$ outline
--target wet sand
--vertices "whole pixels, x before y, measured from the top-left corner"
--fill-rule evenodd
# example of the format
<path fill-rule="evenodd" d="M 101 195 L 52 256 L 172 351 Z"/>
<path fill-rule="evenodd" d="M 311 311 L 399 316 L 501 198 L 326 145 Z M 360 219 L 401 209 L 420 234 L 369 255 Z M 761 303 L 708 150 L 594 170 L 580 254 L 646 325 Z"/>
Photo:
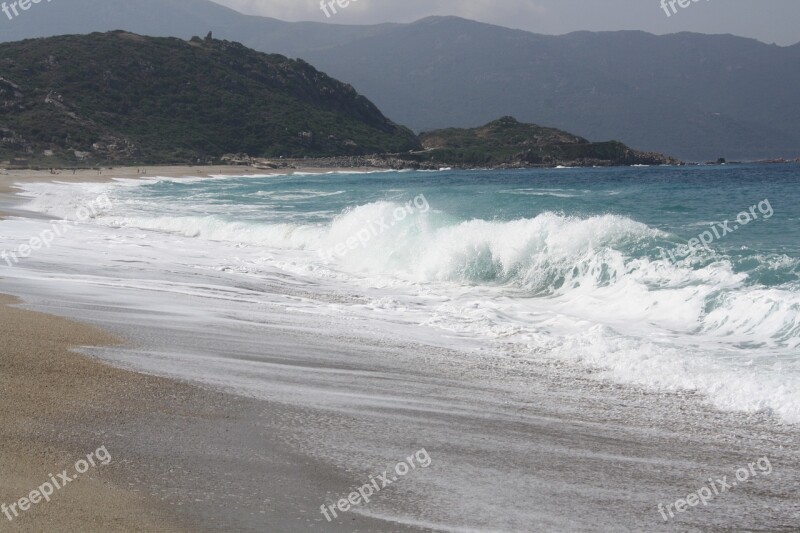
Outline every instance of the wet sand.
<path fill-rule="evenodd" d="M 101 429 L 113 417 L 113 425 L 122 424 L 140 408 L 149 410 L 165 408 L 169 396 L 178 386 L 168 381 L 116 369 L 75 354 L 69 350 L 76 346 L 110 344 L 117 342 L 113 337 L 95 328 L 54 317 L 8 307 L 15 299 L 0 295 L 0 388 L 2 395 L 0 410 L 0 500 L 9 506 L 49 480 L 50 474 L 73 468 L 76 461 L 103 446 L 106 439 Z M 89 471 L 86 477 L 66 486 L 55 494 L 50 503 L 41 502 L 9 523 L 6 516 L 0 514 L 0 529 L 18 531 L 60 530 L 65 531 L 132 531 L 141 528 L 148 530 L 181 531 L 156 502 L 143 495 L 130 492 L 123 484 L 115 483 L 115 474 L 120 471 L 119 461 Z M 134 395 L 143 397 L 145 402 L 137 407 L 124 401 Z M 140 393 L 150 390 L 157 394 L 147 396 Z"/>
<path fill-rule="evenodd" d="M 120 488 L 134 487 L 132 503 L 145 496 L 149 516 L 191 531 L 644 531 L 795 531 L 798 513 L 796 496 L 800 480 L 797 428 L 778 424 L 768 416 L 718 412 L 692 393 L 656 393 L 594 381 L 563 367 L 523 361 L 469 361 L 464 354 L 377 340 L 372 348 L 352 339 L 308 335 L 278 318 L 251 332 L 252 352 L 237 342 L 235 332 L 222 327 L 206 334 L 171 326 L 167 316 L 148 319 L 110 302 L 100 310 L 97 303 L 81 303 L 74 308 L 94 310 L 85 317 L 121 334 L 134 329 L 164 343 L 147 349 L 160 353 L 179 345 L 187 357 L 176 359 L 185 373 L 200 382 L 210 373 L 220 377 L 213 387 L 226 389 L 226 377 L 240 378 L 248 367 L 260 377 L 240 397 L 136 374 L 117 379 L 105 368 L 93 380 L 98 386 L 86 411 L 45 428 L 43 437 L 24 433 L 15 458 L 25 460 L 26 441 L 49 442 L 73 459 L 103 444 L 124 468 L 106 471 Z M 429 469 L 413 473 L 369 506 L 345 515 L 333 523 L 324 522 L 318 506 L 344 496 L 395 461 L 425 446 L 433 462 Z M 774 470 L 715 498 L 707 507 L 699 507 L 664 523 L 656 505 L 667 505 L 702 487 L 709 477 L 732 479 L 736 468 L 768 456 Z M 123 366 L 142 356 L 136 346 L 108 347 L 108 360 Z M 29 291 L 36 307 L 67 310 L 77 305 L 51 299 L 52 290 Z M 101 521 L 103 512 L 89 505 L 71 509 L 76 515 Z M 382 521 L 380 517 L 417 517 L 420 527 Z M 63 372 L 57 365 L 52 387 L 57 391 Z M 219 362 L 205 359 L 204 349 L 219 356 Z M 123 328 L 120 316 L 130 316 L 133 323 Z M 29 383 L 25 390 L 40 390 L 39 383 Z M 43 406 L 64 402 L 48 397 Z M 248 365 L 225 365 L 227 358 Z"/>
<path fill-rule="evenodd" d="M 310 531 L 405 531 L 409 529 L 354 514 L 341 523 L 326 523 L 317 510 L 328 494 L 348 486 L 347 478 L 334 468 L 307 457 L 301 451 L 285 446 L 292 433 L 286 422 L 303 418 L 299 409 L 225 394 L 190 384 L 121 369 L 74 352 L 77 346 L 119 345 L 120 340 L 97 328 L 16 307 L 18 299 L 0 295 L 0 392 L 0 503 L 13 504 L 66 468 L 74 472 L 74 463 L 104 445 L 113 460 L 108 466 L 98 466 L 54 494 L 50 502 L 40 502 L 10 521 L 0 514 L 0 530 L 28 532 L 50 531 L 83 532 Z"/>

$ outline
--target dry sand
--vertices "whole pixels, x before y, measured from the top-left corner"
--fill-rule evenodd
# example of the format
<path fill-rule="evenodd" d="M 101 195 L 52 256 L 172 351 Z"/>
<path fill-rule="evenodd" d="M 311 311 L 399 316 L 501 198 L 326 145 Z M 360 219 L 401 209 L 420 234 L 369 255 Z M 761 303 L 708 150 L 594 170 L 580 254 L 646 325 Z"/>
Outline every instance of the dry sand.
<path fill-rule="evenodd" d="M 97 345 L 113 343 L 114 339 L 100 330 L 55 317 L 8 307 L 12 298 L 0 296 L 0 384 L 2 395 L 0 412 L 0 503 L 12 504 L 47 481 L 50 474 L 73 468 L 76 461 L 104 445 L 102 435 L 82 433 L 83 438 L 74 439 L 74 431 L 98 426 L 104 418 L 115 417 L 116 423 L 133 414 L 134 406 L 149 409 L 163 409 L 169 394 L 177 385 L 168 381 L 112 368 L 73 353 L 70 348 L 82 345 Z M 113 462 L 107 466 L 100 466 L 56 493 L 50 503 L 39 503 L 10 523 L 0 514 L 0 529 L 18 531 L 129 531 L 145 529 L 152 531 L 180 531 L 159 509 L 159 505 L 114 483 L 116 467 Z M 134 395 L 144 399 L 144 406 L 124 401 Z"/>

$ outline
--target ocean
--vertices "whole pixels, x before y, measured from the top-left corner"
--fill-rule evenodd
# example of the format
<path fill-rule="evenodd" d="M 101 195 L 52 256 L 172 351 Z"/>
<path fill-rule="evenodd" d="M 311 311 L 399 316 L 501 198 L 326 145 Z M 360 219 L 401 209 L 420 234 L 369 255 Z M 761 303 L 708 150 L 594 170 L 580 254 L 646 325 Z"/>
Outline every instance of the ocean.
<path fill-rule="evenodd" d="M 206 325 L 236 317 L 263 323 L 274 312 L 301 325 L 308 315 L 338 320 L 354 336 L 397 338 L 472 352 L 500 362 L 512 359 L 566 365 L 597 380 L 663 391 L 695 391 L 720 410 L 771 414 L 783 422 L 800 423 L 800 174 L 798 165 L 731 165 L 723 166 L 347 173 L 171 179 L 122 180 L 109 184 L 25 184 L 28 209 L 72 220 L 80 208 L 103 194 L 111 202 L 42 249 L 4 270 L 24 279 L 45 278 L 60 290 L 94 298 L 95 307 L 107 291 L 124 288 L 129 302 L 166 313 L 178 294 L 225 300 L 225 311 L 211 316 L 196 308 L 189 314 Z M 162 348 L 145 363 L 132 355 L 128 363 L 155 371 L 219 382 L 222 370 L 204 372 L 188 353 L 179 357 Z M 21 220 L 5 228 L 5 245 L 11 249 L 44 230 L 44 220 Z M 260 315 L 258 301 L 271 309 Z"/>

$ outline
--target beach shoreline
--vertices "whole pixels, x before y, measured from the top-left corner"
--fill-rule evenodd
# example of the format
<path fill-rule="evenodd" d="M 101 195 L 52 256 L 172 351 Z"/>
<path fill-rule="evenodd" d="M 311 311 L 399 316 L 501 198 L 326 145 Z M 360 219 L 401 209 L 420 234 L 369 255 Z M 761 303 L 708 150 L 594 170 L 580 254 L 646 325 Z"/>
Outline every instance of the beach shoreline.
<path fill-rule="evenodd" d="M 370 167 L 349 168 L 345 169 L 320 167 L 312 165 L 304 166 L 298 161 L 290 168 L 279 169 L 259 168 L 248 165 L 175 165 L 103 167 L 98 169 L 80 169 L 58 168 L 45 170 L 23 169 L 14 169 L 0 170 L 0 220 L 8 214 L 8 206 L 18 203 L 20 198 L 15 195 L 21 191 L 13 185 L 17 183 L 60 182 L 73 183 L 106 183 L 116 179 L 151 179 L 159 177 L 170 178 L 196 177 L 207 178 L 220 175 L 237 176 L 290 175 L 298 173 L 322 174 L 339 171 L 362 172 L 386 171 L 386 168 Z M 4 214 L 4 203 L 7 207 Z"/>
<path fill-rule="evenodd" d="M 40 505 L 13 525 L 23 531 L 40 531 L 44 524 L 83 524 L 83 531 L 124 531 L 135 522 L 140 530 L 193 531 L 310 531 L 385 531 L 489 529 L 491 506 L 519 513 L 497 531 L 521 530 L 531 524 L 555 530 L 578 525 L 599 532 L 615 524 L 658 531 L 701 531 L 720 526 L 790 528 L 793 488 L 798 486 L 797 428 L 778 424 L 770 415 L 719 412 L 693 392 L 664 393 L 594 381 L 566 366 L 519 360 L 480 360 L 463 353 L 380 339 L 368 344 L 307 326 L 313 333 L 304 335 L 295 324 L 280 322 L 281 311 L 265 324 L 245 322 L 245 339 L 222 327 L 208 336 L 224 339 L 219 360 L 196 356 L 189 341 L 205 344 L 191 314 L 181 323 L 177 311 L 159 316 L 154 309 L 130 308 L 131 299 L 94 299 L 58 292 L 59 283 L 40 284 L 0 273 L 0 291 L 23 298 L 25 308 L 77 318 L 78 323 L 21 309 L 18 300 L 5 299 L 0 324 L 3 337 L 13 341 L 2 349 L 4 388 L 12 392 L 5 406 L 3 463 L 16 483 L 0 499 L 8 504 L 41 484 L 42 476 L 104 445 L 115 459 L 107 470 L 97 470 L 97 486 L 65 488 L 63 503 Z M 327 523 L 318 509 L 384 469 L 385 461 L 398 460 L 424 446 L 433 458 L 432 468 L 408 477 L 403 486 L 372 506 Z M 721 476 L 764 455 L 775 465 L 774 486 L 761 479 L 704 509 L 662 523 L 656 506 L 686 495 L 711 475 Z M 263 375 L 253 390 L 234 393 L 224 374 L 201 367 L 224 363 L 224 355 Z M 187 345 L 186 371 L 196 368 L 198 379 L 158 377 L 158 355 Z M 196 309 L 214 301 L 175 294 L 176 309 Z M 64 181 L 57 176 L 36 174 L 14 180 Z M 410 519 L 438 510 L 444 518 L 437 522 Z M 80 346 L 98 346 L 89 358 L 69 350 Z M 138 345 L 144 337 L 160 339 L 154 346 Z M 456 519 L 442 510 L 462 509 Z M 202 381 L 207 374 L 219 376 L 219 381 Z M 128 362 L 139 357 L 148 368 Z M 40 389 L 46 392 L 39 401 L 32 401 Z M 754 514 L 771 505 L 765 517 Z M 174 172 L 186 176 L 186 166 Z"/>
<path fill-rule="evenodd" d="M 19 300 L 0 295 L 0 335 L 4 340 L 0 355 L 0 380 L 3 397 L 0 408 L 0 501 L 9 507 L 48 481 L 52 472 L 60 472 L 82 457 L 104 445 L 104 436 L 92 436 L 100 426 L 97 418 L 107 418 L 112 412 L 118 425 L 134 413 L 119 400 L 143 388 L 160 391 L 145 408 L 164 407 L 170 390 L 176 385 L 162 379 L 143 376 L 91 360 L 72 352 L 77 346 L 112 344 L 119 340 L 97 328 L 17 308 Z M 143 527 L 150 530 L 183 531 L 167 515 L 159 502 L 129 491 L 115 475 L 119 467 L 113 463 L 91 472 L 87 478 L 63 487 L 49 503 L 42 502 L 25 512 L 15 509 L 0 518 L 0 524 L 14 531 L 39 531 L 57 526 L 63 530 L 122 531 Z M 103 512 L 85 513 L 84 509 L 97 509 Z"/>
<path fill-rule="evenodd" d="M 288 407 L 236 396 L 194 384 L 125 369 L 75 352 L 79 347 L 116 346 L 122 341 L 97 327 L 25 309 L 18 298 L 0 294 L 0 337 L 5 341 L 0 351 L 0 390 L 4 391 L 0 411 L 0 498 L 13 520 L 0 515 L 0 530 L 33 532 L 56 528 L 62 531 L 101 532 L 155 531 L 164 532 L 224 531 L 263 531 L 262 524 L 283 531 L 317 529 L 323 522 L 322 515 L 309 517 L 302 527 L 295 525 L 306 510 L 315 510 L 328 492 L 347 483 L 335 469 L 284 446 L 285 428 L 277 435 L 284 419 L 301 416 Z M 49 502 L 42 501 L 23 512 L 17 503 L 63 470 L 75 479 L 57 491 Z M 325 531 L 349 531 L 352 526 L 364 531 L 385 531 L 384 521 L 356 515 L 345 522 L 326 524 Z M 92 469 L 78 480 L 72 465 L 103 446 L 113 461 Z M 395 524 L 393 531 L 411 530 Z"/>
<path fill-rule="evenodd" d="M 241 531 L 261 531 L 257 524 L 269 518 L 269 524 L 289 530 L 297 521 L 296 508 L 286 512 L 279 504 L 293 509 L 299 501 L 311 506 L 324 499 L 324 485 L 338 486 L 339 475 L 325 465 L 315 465 L 312 481 L 307 459 L 287 450 L 270 432 L 271 422 L 289 416 L 286 408 L 221 392 L 174 379 L 149 375 L 83 355 L 84 348 L 118 345 L 126 341 L 96 326 L 28 309 L 23 294 L 12 296 L 0 292 L 0 388 L 3 400 L 0 405 L 0 501 L 6 505 L 13 520 L 0 513 L 0 529 L 27 533 L 55 527 L 65 531 L 98 532 L 157 531 L 161 532 L 220 531 L 238 523 Z M 10 171 L 0 175 L 0 222 L 4 208 L 18 218 L 35 214 L 17 209 L 22 200 L 14 184 L 58 181 L 72 183 L 106 183 L 116 178 L 205 177 L 220 175 L 284 175 L 289 172 L 230 166 L 208 167 L 151 167 L 145 175 L 133 167 L 97 172 Z M 65 469 L 103 445 L 113 458 L 111 464 L 88 472 L 87 479 L 62 488 L 49 502 L 41 502 L 23 513 L 17 503 L 50 479 L 51 473 Z M 211 493 L 224 498 L 244 499 L 261 514 L 243 518 L 239 509 L 212 502 L 198 504 Z M 357 522 L 364 531 L 381 531 L 383 521 L 357 516 Z M 218 488 L 234 473 L 249 491 Z M 272 474 L 284 478 L 281 486 L 258 487 L 262 476 Z M 327 173 L 329 169 L 307 168 L 290 172 Z M 290 480 L 285 470 L 292 465 L 298 475 Z M 325 530 L 348 531 L 347 527 L 335 524 Z M 193 471 L 203 472 L 202 482 L 189 473 Z M 0 291 L 7 282 L 0 269 Z M 164 476 L 164 472 L 181 471 L 183 475 Z M 307 489 L 316 480 L 321 491 Z M 268 458 L 261 457 L 263 451 L 260 447 L 271 450 Z M 205 454 L 208 462 L 197 460 L 200 453 Z"/>
<path fill-rule="evenodd" d="M 307 509 L 316 509 L 328 493 L 347 483 L 337 469 L 284 446 L 291 431 L 283 421 L 302 416 L 286 406 L 252 399 L 183 380 L 157 376 L 85 355 L 86 350 L 136 343 L 135 339 L 123 339 L 95 325 L 33 310 L 24 291 L 11 297 L 16 288 L 0 269 L 0 392 L 0 480 L 0 503 L 5 504 L 13 520 L 0 513 L 0 530 L 34 532 L 56 527 L 63 531 L 100 532 L 156 531 L 175 532 L 235 530 L 258 532 L 268 526 L 282 531 L 319 529 L 325 520 L 321 514 L 298 523 Z M 117 178 L 137 178 L 135 167 L 118 171 L 53 175 L 45 171 L 18 171 L 0 175 L 0 225 L 4 209 L 15 217 L 41 216 L 17 208 L 23 201 L 13 184 L 61 181 L 71 183 L 105 183 Z M 62 488 L 47 502 L 41 502 L 22 512 L 17 503 L 50 479 L 51 474 L 67 469 L 102 445 L 114 460 L 88 472 L 87 477 Z M 264 174 L 286 175 L 277 171 L 264 172 L 244 167 L 206 167 L 204 172 L 196 172 L 197 167 L 154 167 L 155 175 L 138 174 L 140 178 Z M 385 520 L 355 515 L 347 520 L 324 524 L 324 531 L 386 531 Z M 393 524 L 392 531 L 418 530 Z M 301 172 L 327 173 L 329 169 L 305 169 Z M 237 486 L 230 486 L 230 478 L 237 479 Z"/>

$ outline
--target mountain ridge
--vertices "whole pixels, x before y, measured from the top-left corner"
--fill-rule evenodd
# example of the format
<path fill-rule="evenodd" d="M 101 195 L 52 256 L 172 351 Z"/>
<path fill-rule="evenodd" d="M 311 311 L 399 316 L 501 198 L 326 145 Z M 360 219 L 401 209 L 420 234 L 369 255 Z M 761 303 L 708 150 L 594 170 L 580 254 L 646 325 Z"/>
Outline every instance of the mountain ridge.
<path fill-rule="evenodd" d="M 688 160 L 795 158 L 800 154 L 800 45 L 773 46 L 747 37 L 689 33 L 658 35 L 637 31 L 605 32 L 575 32 L 558 36 L 543 35 L 452 17 L 429 17 L 410 24 L 392 23 L 366 26 L 338 25 L 319 22 L 289 22 L 243 14 L 204 0 L 74 0 L 69 6 L 53 4 L 30 11 L 10 25 L 3 26 L 2 39 L 49 32 L 78 33 L 91 29 L 128 29 L 140 33 L 171 34 L 184 39 L 213 29 L 215 35 L 264 51 L 302 58 L 333 77 L 351 84 L 395 121 L 420 131 L 452 126 L 476 127 L 505 114 L 571 131 L 593 140 L 615 138 L 638 149 L 663 151 Z"/>

